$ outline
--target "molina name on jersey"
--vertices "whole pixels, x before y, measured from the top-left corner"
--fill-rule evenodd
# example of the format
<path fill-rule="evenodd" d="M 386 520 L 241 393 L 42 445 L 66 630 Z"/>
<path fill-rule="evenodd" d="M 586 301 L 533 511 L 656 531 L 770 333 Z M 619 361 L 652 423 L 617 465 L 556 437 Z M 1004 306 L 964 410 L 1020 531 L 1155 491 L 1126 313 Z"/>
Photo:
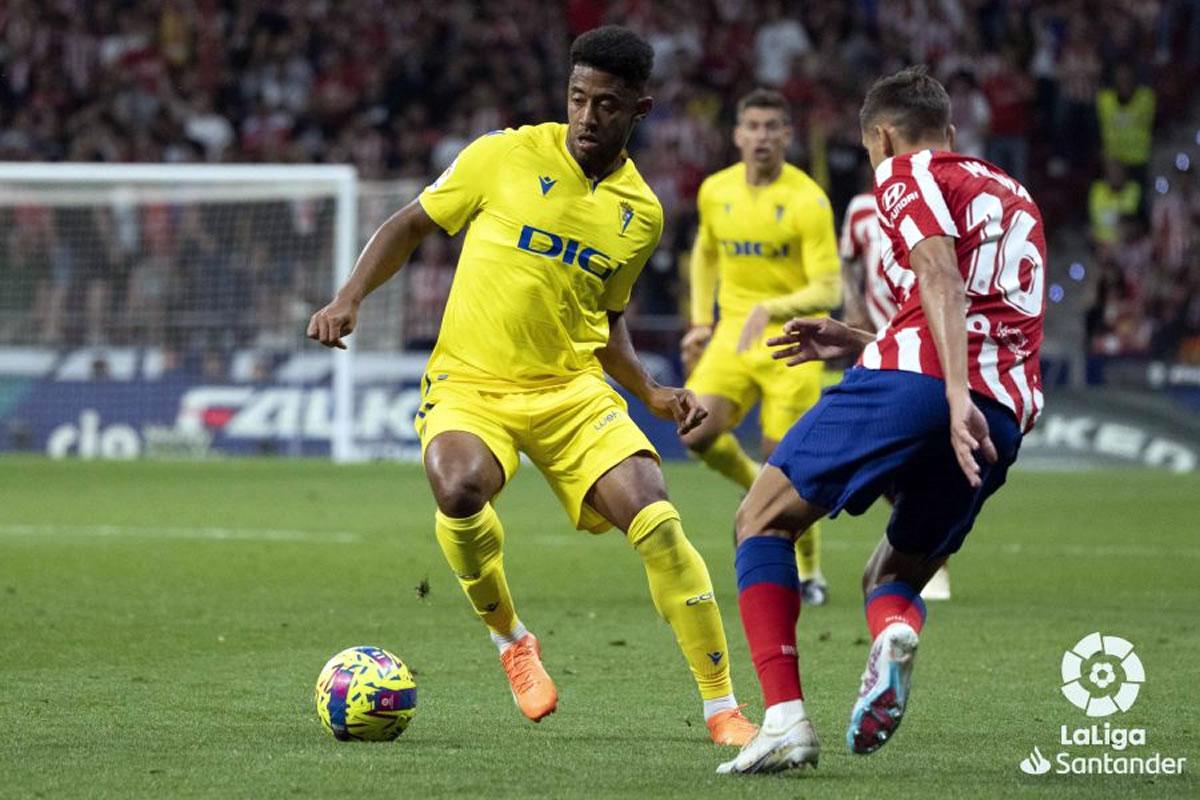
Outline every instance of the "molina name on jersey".
<path fill-rule="evenodd" d="M 451 235 L 469 225 L 437 341 L 427 371 L 482 386 L 534 388 L 563 383 L 585 371 L 601 371 L 595 351 L 608 343 L 608 311 L 621 312 L 628 304 L 633 284 L 661 237 L 663 216 L 660 204 L 629 158 L 601 181 L 589 180 L 567 148 L 565 124 L 548 123 L 489 133 L 467 146 L 441 176 L 421 193 L 419 202 L 429 216 Z"/>
<path fill-rule="evenodd" d="M 965 285 L 970 389 L 998 401 L 1013 412 L 1024 431 L 1031 428 L 1044 404 L 1038 355 L 1043 336 L 1046 246 L 1041 213 L 1024 187 L 991 163 L 950 152 L 926 150 L 884 160 L 875 171 L 875 190 L 880 222 L 892 245 L 884 248 L 884 270 L 900 308 L 889 324 L 864 351 L 859 363 L 867 368 L 902 370 L 944 377 L 920 299 L 920 287 L 909 261 L 911 250 L 928 236 L 954 237 L 959 270 Z"/>

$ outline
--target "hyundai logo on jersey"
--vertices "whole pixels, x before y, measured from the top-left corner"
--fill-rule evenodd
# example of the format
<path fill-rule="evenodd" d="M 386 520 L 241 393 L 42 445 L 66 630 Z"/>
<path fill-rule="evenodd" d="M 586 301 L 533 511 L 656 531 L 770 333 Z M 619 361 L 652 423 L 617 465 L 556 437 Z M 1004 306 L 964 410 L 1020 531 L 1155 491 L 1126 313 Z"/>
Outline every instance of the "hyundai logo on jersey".
<path fill-rule="evenodd" d="M 519 249 L 549 258 L 557 258 L 567 265 L 577 265 L 585 271 L 603 280 L 607 280 L 616 270 L 607 254 L 569 238 L 525 224 L 522 229 L 517 245 Z"/>
<path fill-rule="evenodd" d="M 765 242 L 742 240 L 729 240 L 723 239 L 719 242 L 727 256 L 750 256 L 770 258 L 786 258 L 790 256 L 790 244 L 786 242 L 778 244 L 770 242 Z"/>

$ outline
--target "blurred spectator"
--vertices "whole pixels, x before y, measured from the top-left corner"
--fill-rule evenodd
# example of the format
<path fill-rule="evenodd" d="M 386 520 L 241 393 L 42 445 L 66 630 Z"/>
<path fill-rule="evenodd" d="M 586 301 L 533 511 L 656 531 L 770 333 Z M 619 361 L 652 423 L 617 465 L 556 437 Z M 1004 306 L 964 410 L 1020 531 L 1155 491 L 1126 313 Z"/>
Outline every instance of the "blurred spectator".
<path fill-rule="evenodd" d="M 177 276 L 173 264 L 173 254 L 163 241 L 151 239 L 151 246 L 134 265 L 130 273 L 124 306 L 125 316 L 123 327 L 133 344 L 157 344 L 166 341 L 167 313 L 172 294 L 176 289 Z"/>
<path fill-rule="evenodd" d="M 1182 31 L 1186 37 L 1185 59 L 1188 66 L 1193 67 L 1200 65 L 1200 0 L 1163 0 L 1162 11 L 1157 24 L 1157 38 L 1156 61 L 1160 64 L 1166 64 L 1170 61 L 1175 38 L 1181 31 L 1180 20 L 1185 18 L 1189 25 Z"/>
<path fill-rule="evenodd" d="M 1150 344 L 1151 330 L 1138 300 L 1136 289 L 1127 279 L 1116 262 L 1106 258 L 1102 263 L 1102 274 L 1097 284 L 1093 302 L 1087 314 L 1086 325 L 1090 352 L 1101 355 L 1124 355 L 1144 353 Z"/>
<path fill-rule="evenodd" d="M 780 87 L 787 81 L 795 58 L 809 52 L 811 44 L 808 34 L 800 20 L 793 16 L 784 16 L 783 3 L 778 0 L 770 0 L 766 6 L 766 21 L 759 26 L 754 40 L 755 64 L 755 76 L 759 83 L 772 87 Z"/>
<path fill-rule="evenodd" d="M 1095 104 L 1102 66 L 1094 44 L 1090 39 L 1086 18 L 1077 15 L 1068 26 L 1058 66 L 1060 101 L 1058 105 L 1056 132 L 1056 150 L 1059 156 L 1076 167 L 1090 168 L 1093 162 L 1097 138 L 1096 111 Z"/>
<path fill-rule="evenodd" d="M 109 362 L 103 353 L 94 357 L 91 363 L 89 375 L 89 379 L 93 381 L 102 381 L 110 379 L 112 376 Z"/>
<path fill-rule="evenodd" d="M 35 293 L 43 279 L 42 271 L 45 267 L 45 262 L 38 258 L 34 249 L 21 244 L 25 233 L 13 224 L 11 209 L 0 209 L 0 341 L 21 341 L 30 333 L 28 329 L 31 324 L 28 313 L 34 304 Z"/>
<path fill-rule="evenodd" d="M 1129 177 L 1123 164 L 1119 161 L 1110 159 L 1106 163 L 1105 178 L 1092 183 L 1089 193 L 1090 232 L 1093 243 L 1102 247 L 1109 247 L 1117 242 L 1119 234 L 1119 222 L 1123 216 L 1137 215 L 1143 201 L 1141 185 Z"/>
<path fill-rule="evenodd" d="M 1033 51 L 1029 63 L 1030 73 L 1035 83 L 1035 122 L 1039 137 L 1049 138 L 1055 129 L 1059 91 L 1058 61 L 1059 41 L 1054 18 L 1046 8 L 1034 8 L 1030 18 Z"/>
<path fill-rule="evenodd" d="M 952 119 L 956 134 L 954 148 L 959 153 L 978 158 L 984 158 L 992 115 L 988 101 L 983 92 L 979 90 L 973 72 L 961 69 L 949 78 L 946 87 L 951 99 Z"/>
<path fill-rule="evenodd" d="M 1033 81 L 1021 67 L 1016 50 L 1011 48 L 1005 51 L 984 79 L 982 88 L 990 107 L 990 131 L 986 151 L 986 158 L 1023 183 L 1027 180 L 1030 139 L 1033 128 L 1033 104 L 1035 93 Z"/>
<path fill-rule="evenodd" d="M 267 383 L 273 380 L 274 372 L 273 365 L 271 359 L 268 355 L 260 355 L 252 362 L 249 378 L 250 382 L 261 383 Z"/>
<path fill-rule="evenodd" d="M 1120 217 L 1118 224 L 1118 237 L 1111 249 L 1111 258 L 1121 269 L 1128 283 L 1140 297 L 1151 299 L 1162 289 L 1163 272 L 1156 269 L 1153 242 L 1148 233 L 1144 219 L 1138 214 L 1128 214 Z"/>
<path fill-rule="evenodd" d="M 224 382 L 227 378 L 226 362 L 224 356 L 218 350 L 210 349 L 204 352 L 201 364 L 201 375 L 204 380 L 212 382 Z"/>
<path fill-rule="evenodd" d="M 1132 65 L 1122 63 L 1116 67 L 1113 87 L 1101 90 L 1097 95 L 1096 104 L 1104 158 L 1120 161 L 1138 183 L 1145 184 L 1151 149 L 1156 103 L 1156 95 L 1152 88 L 1137 83 Z"/>
<path fill-rule="evenodd" d="M 856 115 L 864 91 L 877 76 L 913 62 L 950 79 L 960 150 L 985 156 L 1027 184 L 1040 203 L 1051 237 L 1083 221 L 1081 196 L 1086 191 L 1107 278 L 1097 295 L 1095 341 L 1104 348 L 1188 348 L 1197 331 L 1200 198 L 1189 173 L 1154 182 L 1151 235 L 1119 233 L 1132 203 L 1128 180 L 1099 176 L 1100 124 L 1106 153 L 1144 175 L 1155 137 L 1166 143 L 1171 131 L 1152 133 L 1156 105 L 1172 123 L 1194 108 L 1196 68 L 1200 68 L 1200 4 L 1193 0 L 999 2 L 967 0 L 800 4 L 771 0 L 495 0 L 358 0 L 352 3 L 304 0 L 11 0 L 0 4 L 0 160 L 352 163 L 364 180 L 432 179 L 473 139 L 491 129 L 561 119 L 570 38 L 604 21 L 628 24 L 645 35 L 656 51 L 655 110 L 636 130 L 629 149 L 664 205 L 664 241 L 636 290 L 635 309 L 670 316 L 678 306 L 679 281 L 674 268 L 694 236 L 694 195 L 701 178 L 736 158 L 729 136 L 735 100 L 758 83 L 780 87 L 794 106 L 795 136 L 790 158 L 824 183 L 839 214 L 859 186 L 862 159 Z M 0 290 L 0 341 L 71 345 L 99 341 L 167 345 L 199 372 L 203 351 L 234 346 L 290 347 L 315 303 L 328 292 L 333 217 L 328 200 L 226 200 L 195 206 L 114 198 L 85 210 L 27 204 L 0 206 Z M 396 299 L 400 322 L 379 340 L 428 343 L 451 275 L 453 245 L 423 249 Z M 1153 47 L 1161 68 L 1139 87 L 1131 67 Z M 231 296 L 251 296 L 240 315 L 228 308 Z M 1106 70 L 1113 72 L 1113 89 L 1099 90 Z"/>
<path fill-rule="evenodd" d="M 1184 267 L 1188 256 L 1196 256 L 1197 232 L 1200 228 L 1200 193 L 1196 186 L 1196 172 L 1190 168 L 1179 172 L 1171 179 L 1165 179 L 1158 185 L 1151 211 L 1151 224 L 1157 257 L 1166 270 L 1174 271 Z"/>
<path fill-rule="evenodd" d="M 216 162 L 222 160 L 226 151 L 235 142 L 235 133 L 228 119 L 215 111 L 212 95 L 203 91 L 198 91 L 187 106 L 179 111 L 184 120 L 184 130 L 188 139 L 202 147 L 206 160 Z"/>

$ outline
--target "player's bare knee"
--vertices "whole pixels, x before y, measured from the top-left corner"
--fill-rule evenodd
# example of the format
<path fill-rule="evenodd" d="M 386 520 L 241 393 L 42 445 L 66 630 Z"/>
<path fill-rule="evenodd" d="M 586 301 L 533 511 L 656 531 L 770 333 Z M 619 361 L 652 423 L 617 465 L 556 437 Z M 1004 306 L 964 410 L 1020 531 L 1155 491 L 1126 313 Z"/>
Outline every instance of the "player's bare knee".
<path fill-rule="evenodd" d="M 479 512 L 503 486 L 505 472 L 483 442 L 471 435 L 452 432 L 437 436 L 426 450 L 424 461 L 425 471 L 439 509 L 445 515 L 457 518 L 469 517 Z"/>
<path fill-rule="evenodd" d="M 490 501 L 490 496 L 482 480 L 474 479 L 468 476 L 457 478 L 451 478 L 445 481 L 431 480 L 435 500 L 440 511 L 447 516 L 454 518 L 466 518 L 478 513 Z"/>
<path fill-rule="evenodd" d="M 468 463 L 442 461 L 438 463 L 426 463 L 427 475 L 439 510 L 445 515 L 456 518 L 468 517 L 480 512 L 494 493 L 484 472 Z"/>

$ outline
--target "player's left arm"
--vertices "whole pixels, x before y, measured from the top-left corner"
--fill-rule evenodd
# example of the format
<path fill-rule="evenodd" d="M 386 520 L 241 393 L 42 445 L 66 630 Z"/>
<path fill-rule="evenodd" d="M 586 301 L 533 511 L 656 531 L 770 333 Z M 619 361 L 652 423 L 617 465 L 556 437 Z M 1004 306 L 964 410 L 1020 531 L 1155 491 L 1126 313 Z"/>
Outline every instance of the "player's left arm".
<path fill-rule="evenodd" d="M 998 456 L 990 437 L 986 419 L 971 398 L 968 374 L 966 316 L 967 305 L 964 281 L 959 271 L 954 237 L 942 235 L 923 238 L 910 250 L 910 264 L 918 279 L 922 307 L 937 351 L 946 386 L 945 390 L 950 409 L 951 443 L 958 461 L 971 486 L 981 486 L 981 469 L 973 454 L 978 449 L 989 462 L 994 463 Z"/>
<path fill-rule="evenodd" d="M 656 204 L 657 213 L 646 218 L 651 228 L 637 253 L 610 278 L 602 299 L 609 321 L 609 337 L 605 347 L 598 349 L 596 355 L 603 368 L 610 376 L 647 406 L 650 411 L 661 418 L 672 419 L 676 422 L 678 433 L 682 435 L 693 429 L 707 416 L 707 412 L 699 403 L 693 392 L 680 388 L 663 386 L 654 380 L 636 355 L 623 313 L 630 300 L 633 286 L 642 269 L 656 248 L 661 237 L 663 222 L 661 210 Z"/>
<path fill-rule="evenodd" d="M 769 322 L 828 312 L 841 303 L 841 266 L 831 205 L 822 191 L 814 189 L 817 196 L 798 213 L 797 234 L 800 239 L 802 262 L 808 283 L 798 291 L 764 301 L 755 307 L 748 316 L 739 339 L 738 352 L 746 351 L 759 340 Z"/>
<path fill-rule="evenodd" d="M 692 391 L 684 388 L 662 386 L 656 381 L 637 357 L 624 317 L 624 311 L 609 311 L 608 312 L 609 328 L 609 339 L 606 346 L 595 352 L 606 372 L 622 386 L 636 396 L 655 416 L 676 421 L 678 435 L 685 434 L 700 424 L 708 414 Z"/>
<path fill-rule="evenodd" d="M 843 319 L 849 325 L 856 328 L 867 328 L 869 321 L 866 300 L 867 282 L 864 250 L 855 238 L 852 211 L 854 202 L 845 212 L 839 243 L 839 253 L 842 264 L 842 293 Z"/>
<path fill-rule="evenodd" d="M 850 326 L 858 328 L 866 328 L 870 322 L 866 304 L 866 271 L 862 259 L 858 257 L 844 257 L 842 262 L 843 308 L 843 318 Z"/>

